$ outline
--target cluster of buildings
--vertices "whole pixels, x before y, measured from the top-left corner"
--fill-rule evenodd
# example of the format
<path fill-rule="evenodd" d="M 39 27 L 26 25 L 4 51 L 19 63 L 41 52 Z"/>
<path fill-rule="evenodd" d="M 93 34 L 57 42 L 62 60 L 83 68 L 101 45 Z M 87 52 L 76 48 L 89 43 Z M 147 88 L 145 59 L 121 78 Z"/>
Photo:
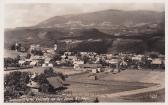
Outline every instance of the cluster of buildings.
<path fill-rule="evenodd" d="M 61 55 L 62 54 L 57 54 L 56 49 L 57 51 L 57 45 L 55 44 L 53 48 L 43 48 L 39 45 L 37 45 L 33 44 L 35 45 L 30 45 L 30 47 L 27 53 L 18 53 L 20 57 L 19 58 L 18 63 L 21 67 L 22 66 L 28 65 L 33 67 L 35 66 L 40 67 L 38 66 L 45 67 L 64 66 L 71 66 L 76 70 L 93 70 L 93 72 L 99 72 L 103 69 L 101 68 L 110 68 L 113 70 L 117 69 L 119 72 L 121 69 L 132 68 L 136 69 L 147 68 L 153 68 L 151 69 L 158 68 L 164 68 L 165 64 L 164 63 L 165 58 L 164 55 L 156 54 L 155 53 L 156 57 L 152 58 L 151 56 L 150 58 L 150 54 L 146 55 L 128 54 L 118 53 L 120 54 L 99 54 L 95 52 L 65 52 Z M 41 51 L 42 54 L 33 54 L 32 51 Z M 59 57 L 55 58 L 55 56 L 56 55 Z M 28 56 L 29 53 L 29 58 Z"/>

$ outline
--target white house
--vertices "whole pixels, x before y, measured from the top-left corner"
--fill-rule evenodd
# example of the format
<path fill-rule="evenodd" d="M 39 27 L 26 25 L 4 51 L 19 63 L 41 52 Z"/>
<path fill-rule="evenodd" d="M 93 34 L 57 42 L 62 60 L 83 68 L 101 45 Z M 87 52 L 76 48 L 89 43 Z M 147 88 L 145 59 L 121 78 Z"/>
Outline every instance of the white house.
<path fill-rule="evenodd" d="M 162 64 L 162 60 L 158 58 L 154 59 L 153 58 L 151 64 L 160 65 Z"/>
<path fill-rule="evenodd" d="M 74 69 L 79 69 L 79 65 L 82 64 L 84 64 L 84 61 L 78 60 L 73 62 L 74 66 Z"/>
<path fill-rule="evenodd" d="M 41 67 L 45 67 L 43 68 L 48 67 L 53 67 L 53 64 L 49 63 L 45 63 L 41 65 L 43 66 Z"/>
<path fill-rule="evenodd" d="M 32 61 L 31 63 L 30 61 L 30 66 L 37 66 L 38 62 L 39 61 Z"/>
<path fill-rule="evenodd" d="M 20 60 L 18 61 L 19 65 L 23 65 L 26 61 L 24 60 Z"/>

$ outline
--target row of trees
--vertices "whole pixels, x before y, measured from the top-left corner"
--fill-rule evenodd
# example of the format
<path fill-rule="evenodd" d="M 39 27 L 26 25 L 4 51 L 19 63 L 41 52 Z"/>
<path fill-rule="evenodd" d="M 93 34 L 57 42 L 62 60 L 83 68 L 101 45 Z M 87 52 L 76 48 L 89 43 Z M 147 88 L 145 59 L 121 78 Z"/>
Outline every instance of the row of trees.
<path fill-rule="evenodd" d="M 43 54 L 42 50 L 31 50 L 31 54 L 36 55 L 43 56 Z"/>
<path fill-rule="evenodd" d="M 21 49 L 21 43 L 16 44 L 18 45 L 15 44 L 11 45 L 11 50 L 15 50 L 20 51 Z"/>
<path fill-rule="evenodd" d="M 19 67 L 18 61 L 20 60 L 20 56 L 15 57 L 17 58 L 4 58 L 4 67 L 7 67 L 5 68 L 10 67 Z"/>

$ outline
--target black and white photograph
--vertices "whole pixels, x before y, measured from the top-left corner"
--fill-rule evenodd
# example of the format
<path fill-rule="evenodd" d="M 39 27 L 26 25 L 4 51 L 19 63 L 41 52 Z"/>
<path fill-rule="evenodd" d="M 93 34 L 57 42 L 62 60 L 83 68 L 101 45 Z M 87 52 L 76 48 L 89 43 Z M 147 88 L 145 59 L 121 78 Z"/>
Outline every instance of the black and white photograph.
<path fill-rule="evenodd" d="M 72 3 L 68 3 L 6 3 L 4 6 L 4 54 L 3 58 L 4 78 L 3 85 L 4 83 L 4 103 L 97 103 L 132 102 L 144 103 L 148 102 L 161 103 L 165 103 L 165 3 L 156 2 L 140 3 L 135 2 L 121 3 L 112 3 L 97 3 Z"/>

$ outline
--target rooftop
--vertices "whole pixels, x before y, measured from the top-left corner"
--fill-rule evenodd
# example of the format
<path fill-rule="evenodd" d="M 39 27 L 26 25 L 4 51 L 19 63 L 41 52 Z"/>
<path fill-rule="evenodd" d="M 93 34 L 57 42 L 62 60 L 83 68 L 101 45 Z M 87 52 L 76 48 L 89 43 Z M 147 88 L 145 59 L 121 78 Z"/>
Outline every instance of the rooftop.
<path fill-rule="evenodd" d="M 63 85 L 64 81 L 59 77 L 51 77 L 47 78 L 47 79 L 51 86 L 55 89 L 62 87 L 63 87 Z"/>

